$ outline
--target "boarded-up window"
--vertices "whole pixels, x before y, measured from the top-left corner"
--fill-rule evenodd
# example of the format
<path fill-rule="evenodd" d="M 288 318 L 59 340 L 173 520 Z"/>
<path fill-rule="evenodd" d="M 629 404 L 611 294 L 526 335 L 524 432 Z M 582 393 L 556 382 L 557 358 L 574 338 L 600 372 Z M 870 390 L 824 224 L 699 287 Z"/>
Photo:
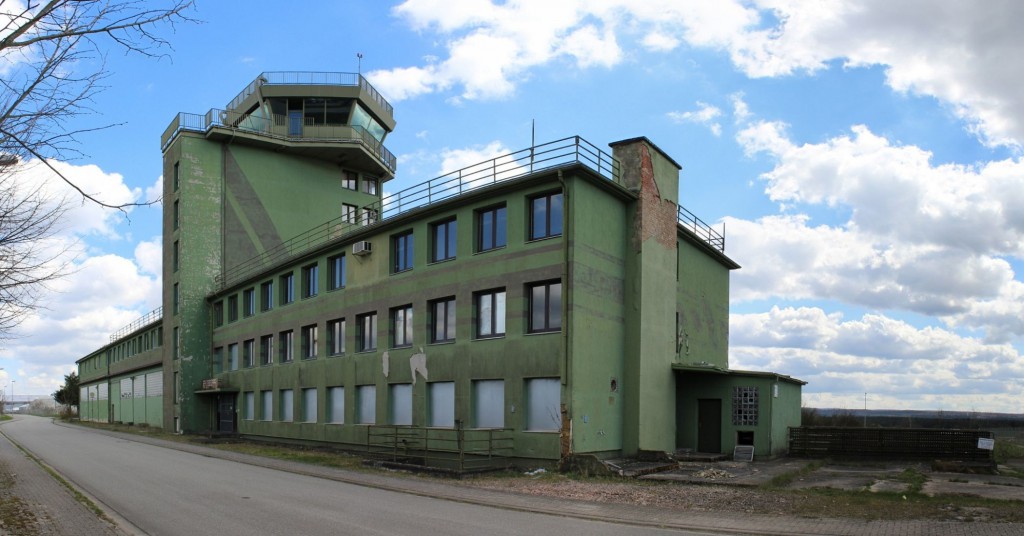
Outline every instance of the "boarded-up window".
<path fill-rule="evenodd" d="M 472 397 L 472 412 L 473 418 L 472 427 L 477 428 L 504 428 L 504 380 L 477 380 L 472 383 L 473 392 Z"/>
<path fill-rule="evenodd" d="M 108 391 L 108 383 L 103 383 L 98 385 L 98 400 L 106 400 L 109 398 Z"/>
<path fill-rule="evenodd" d="M 163 395 L 163 376 L 162 371 L 157 371 L 146 375 L 146 396 L 150 397 L 161 396 Z"/>
<path fill-rule="evenodd" d="M 132 380 L 129 376 L 128 378 L 122 378 L 120 381 L 120 397 L 123 399 L 132 398 L 133 388 L 133 384 Z"/>

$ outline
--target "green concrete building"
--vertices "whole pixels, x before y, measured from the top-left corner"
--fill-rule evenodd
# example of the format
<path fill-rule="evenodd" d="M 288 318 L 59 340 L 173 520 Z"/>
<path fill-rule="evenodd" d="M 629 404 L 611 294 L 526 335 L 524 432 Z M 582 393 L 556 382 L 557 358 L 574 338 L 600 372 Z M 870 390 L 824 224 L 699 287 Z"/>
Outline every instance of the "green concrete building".
<path fill-rule="evenodd" d="M 359 75 L 342 73 L 263 73 L 221 110 L 176 116 L 161 138 L 164 162 L 163 308 L 112 335 L 110 344 L 79 360 L 83 419 L 141 423 L 186 433 L 221 433 L 277 441 L 325 445 L 449 463 L 492 459 L 553 463 L 577 455 L 608 458 L 678 450 L 731 453 L 736 445 L 751 445 L 756 456 L 771 457 L 786 452 L 788 427 L 799 425 L 801 381 L 780 374 L 730 370 L 728 360 L 729 272 L 740 267 L 726 255 L 724 237 L 678 204 L 678 164 L 645 137 L 611 143 L 610 153 L 576 136 L 488 160 L 385 196 L 397 162 L 383 143 L 396 124 L 390 104 Z"/>

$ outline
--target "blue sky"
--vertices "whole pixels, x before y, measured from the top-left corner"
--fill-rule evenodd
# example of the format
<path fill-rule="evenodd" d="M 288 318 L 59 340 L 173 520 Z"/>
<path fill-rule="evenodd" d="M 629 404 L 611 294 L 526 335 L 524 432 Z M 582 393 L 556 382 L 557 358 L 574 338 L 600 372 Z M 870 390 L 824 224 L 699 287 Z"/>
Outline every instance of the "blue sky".
<path fill-rule="evenodd" d="M 527 1 L 442 0 L 315 2 L 285 7 L 276 2 L 200 2 L 194 15 L 204 23 L 161 29 L 175 49 L 159 62 L 108 48 L 106 90 L 92 103 L 97 114 L 78 119 L 72 126 L 118 125 L 80 138 L 83 157 L 66 163 L 68 172 L 108 202 L 153 199 L 161 176 L 160 135 L 176 114 L 221 108 L 262 71 L 357 71 L 357 53 L 363 53 L 362 71 L 395 107 L 397 127 L 384 144 L 399 157 L 398 173 L 384 190 L 396 191 L 457 168 L 529 146 L 534 122 L 538 143 L 578 134 L 598 145 L 645 135 L 682 165 L 680 200 L 690 211 L 726 232 L 726 253 L 744 267 L 732 275 L 731 363 L 734 368 L 778 371 L 806 380 L 805 406 L 859 408 L 867 394 L 869 407 L 1021 412 L 1024 336 L 1024 116 L 1022 34 L 1010 22 L 1024 19 L 1024 4 L 1009 2 L 966 3 L 958 0 L 825 2 Z M 92 206 L 75 206 L 65 235 L 77 241 L 76 273 L 55 284 L 47 307 L 22 327 L 22 336 L 0 348 L 0 385 L 16 379 L 18 394 L 52 392 L 79 357 L 103 344 L 110 333 L 159 305 L 160 209 L 136 207 L 127 217 Z"/>

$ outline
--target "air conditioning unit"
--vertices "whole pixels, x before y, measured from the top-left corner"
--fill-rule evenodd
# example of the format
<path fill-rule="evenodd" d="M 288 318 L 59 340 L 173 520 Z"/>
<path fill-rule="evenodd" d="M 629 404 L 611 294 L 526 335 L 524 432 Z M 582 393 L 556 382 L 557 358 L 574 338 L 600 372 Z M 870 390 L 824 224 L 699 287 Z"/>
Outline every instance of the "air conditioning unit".
<path fill-rule="evenodd" d="M 371 242 L 367 241 L 361 241 L 353 243 L 352 248 L 352 254 L 357 255 L 363 256 L 368 255 L 372 252 L 372 246 Z"/>

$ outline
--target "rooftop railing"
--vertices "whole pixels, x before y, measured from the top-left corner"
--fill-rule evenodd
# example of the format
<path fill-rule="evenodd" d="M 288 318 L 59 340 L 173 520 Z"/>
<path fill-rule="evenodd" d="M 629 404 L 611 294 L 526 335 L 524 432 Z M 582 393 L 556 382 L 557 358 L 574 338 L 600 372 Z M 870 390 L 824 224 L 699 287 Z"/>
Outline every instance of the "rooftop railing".
<path fill-rule="evenodd" d="M 109 336 L 109 341 L 112 343 L 136 331 L 149 324 L 162 319 L 162 307 L 159 307 L 118 330 Z"/>
<path fill-rule="evenodd" d="M 681 205 L 678 208 L 678 223 L 685 228 L 692 232 L 699 238 L 715 249 L 724 253 L 725 249 L 725 239 L 723 234 L 721 234 Z"/>
<path fill-rule="evenodd" d="M 363 208 L 359 216 L 344 215 L 324 223 L 225 271 L 218 282 L 221 289 L 270 266 L 296 256 L 369 225 L 396 217 L 409 211 L 456 197 L 500 182 L 567 165 L 582 164 L 606 179 L 620 184 L 619 163 L 610 155 L 578 136 L 574 136 L 524 149 L 463 168 L 386 196 L 379 201 Z"/>
<path fill-rule="evenodd" d="M 389 116 L 393 116 L 393 107 L 383 97 L 361 74 L 353 73 L 327 72 L 263 72 L 245 88 L 227 105 L 226 109 L 233 110 L 254 93 L 263 85 L 324 85 L 347 86 L 358 86 L 368 94 L 370 98 L 385 110 Z"/>
<path fill-rule="evenodd" d="M 300 128 L 294 130 L 286 115 L 275 114 L 268 117 L 240 113 L 227 110 L 211 109 L 205 115 L 180 112 L 162 136 L 162 150 L 165 150 L 176 134 L 183 130 L 206 133 L 213 128 L 226 128 L 273 139 L 304 142 L 342 142 L 359 143 L 375 156 L 394 174 L 397 164 L 397 158 L 385 146 L 361 126 L 349 125 L 315 124 L 304 119 Z"/>

